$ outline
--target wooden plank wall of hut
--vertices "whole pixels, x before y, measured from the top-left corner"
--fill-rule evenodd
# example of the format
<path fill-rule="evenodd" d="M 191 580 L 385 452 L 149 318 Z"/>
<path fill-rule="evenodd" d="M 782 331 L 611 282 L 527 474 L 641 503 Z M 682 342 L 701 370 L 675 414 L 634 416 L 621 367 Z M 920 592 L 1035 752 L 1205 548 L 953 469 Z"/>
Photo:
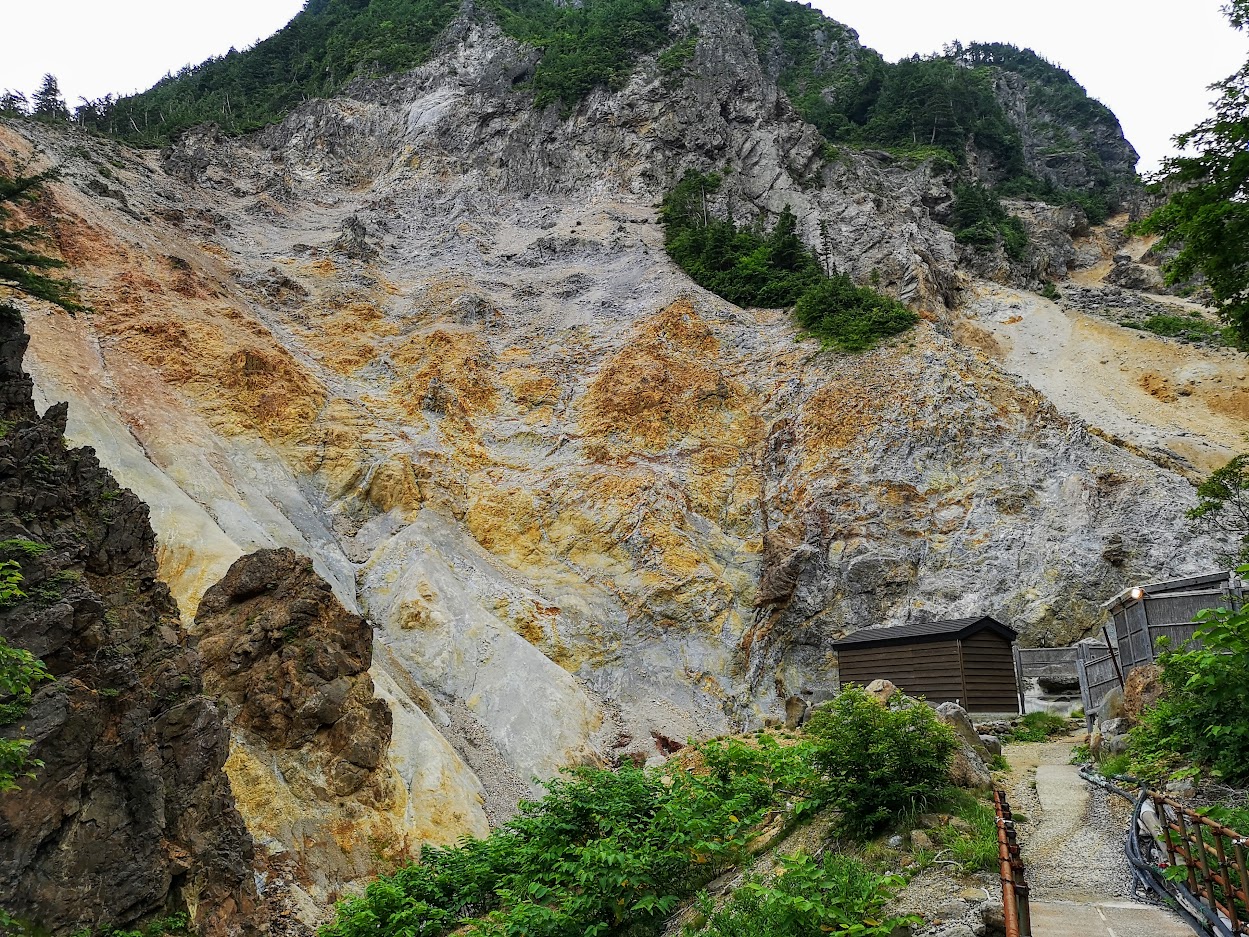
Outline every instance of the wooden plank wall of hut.
<path fill-rule="evenodd" d="M 863 648 L 847 647 L 842 649 L 839 658 L 839 679 L 842 686 L 849 684 L 865 685 L 876 679 L 888 679 L 909 695 L 921 696 L 933 703 L 961 700 L 964 694 L 960 671 L 957 641 L 949 641 L 904 645 L 891 645 Z"/>
<path fill-rule="evenodd" d="M 962 641 L 963 668 L 967 699 L 962 705 L 971 712 L 1016 712 L 1020 708 L 1011 645 L 998 634 L 988 631 L 983 631 Z"/>

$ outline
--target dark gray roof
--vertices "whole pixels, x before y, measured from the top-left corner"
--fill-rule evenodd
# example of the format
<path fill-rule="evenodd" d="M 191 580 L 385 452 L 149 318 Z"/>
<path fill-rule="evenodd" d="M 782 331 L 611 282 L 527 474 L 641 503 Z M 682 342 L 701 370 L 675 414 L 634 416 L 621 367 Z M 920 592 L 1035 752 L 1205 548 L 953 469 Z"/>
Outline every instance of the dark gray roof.
<path fill-rule="evenodd" d="M 948 620 L 911 622 L 904 625 L 882 628 L 864 628 L 832 643 L 834 647 L 924 643 L 936 641 L 963 639 L 983 630 L 993 630 L 1009 641 L 1014 641 L 1018 632 L 988 616 L 974 617 Z"/>

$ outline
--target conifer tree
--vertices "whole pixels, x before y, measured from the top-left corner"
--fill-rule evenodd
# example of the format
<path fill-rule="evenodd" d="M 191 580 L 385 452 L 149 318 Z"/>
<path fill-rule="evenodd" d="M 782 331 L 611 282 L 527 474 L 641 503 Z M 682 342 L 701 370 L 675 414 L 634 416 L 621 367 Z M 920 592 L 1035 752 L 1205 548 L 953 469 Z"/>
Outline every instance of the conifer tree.
<path fill-rule="evenodd" d="M 47 73 L 43 78 L 40 89 L 35 93 L 33 100 L 33 114 L 36 118 L 55 121 L 68 120 L 70 115 L 60 90 L 58 81 L 54 75 Z"/>
<path fill-rule="evenodd" d="M 29 112 L 29 101 L 24 93 L 6 88 L 0 95 L 0 116 L 11 117 L 27 116 Z"/>
<path fill-rule="evenodd" d="M 1240 71 L 1210 88 L 1218 93 L 1213 116 L 1175 139 L 1181 147 L 1195 149 L 1196 154 L 1171 158 L 1164 163 L 1162 181 L 1172 192 L 1168 200 L 1139 225 L 1141 232 L 1162 235 L 1162 246 L 1179 245 L 1181 252 L 1164 267 L 1169 282 L 1182 282 L 1200 274 L 1209 287 L 1219 314 L 1231 327 L 1240 346 L 1249 351 L 1249 253 L 1244 246 L 1249 243 L 1249 61 Z M 1249 23 L 1249 0 L 1235 0 L 1223 9 L 1235 29 L 1243 31 Z"/>

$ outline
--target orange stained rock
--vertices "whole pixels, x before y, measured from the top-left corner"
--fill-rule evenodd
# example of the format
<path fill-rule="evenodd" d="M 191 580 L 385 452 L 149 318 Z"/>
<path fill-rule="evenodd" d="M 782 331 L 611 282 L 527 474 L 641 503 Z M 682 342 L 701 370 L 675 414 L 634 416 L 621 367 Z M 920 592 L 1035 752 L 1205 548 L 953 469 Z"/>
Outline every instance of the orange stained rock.
<path fill-rule="evenodd" d="M 430 333 L 416 335 L 391 352 L 391 359 L 401 376 L 392 392 L 407 412 L 414 413 L 426 408 L 448 413 L 459 411 L 470 417 L 475 413 L 493 413 L 497 407 L 498 395 L 492 379 L 497 367 L 490 349 L 475 332 L 439 328 Z"/>
<path fill-rule="evenodd" d="M 718 366 L 719 342 L 688 299 L 682 298 L 641 323 L 622 349 L 607 362 L 580 402 L 580 422 L 586 435 L 654 452 L 662 450 L 687 437 L 725 442 L 744 447 L 759 443 L 764 427 L 756 414 L 760 401 Z"/>

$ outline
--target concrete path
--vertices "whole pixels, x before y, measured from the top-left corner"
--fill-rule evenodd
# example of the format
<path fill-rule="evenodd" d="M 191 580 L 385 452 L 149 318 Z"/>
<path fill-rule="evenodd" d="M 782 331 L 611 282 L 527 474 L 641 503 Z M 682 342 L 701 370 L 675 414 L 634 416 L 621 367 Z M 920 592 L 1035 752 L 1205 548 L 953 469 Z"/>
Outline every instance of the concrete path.
<path fill-rule="evenodd" d="M 1130 900 L 1131 877 L 1123 849 L 1124 837 L 1131 816 L 1125 802 L 1087 784 L 1069 762 L 1071 747 L 1069 742 L 1007 747 L 1006 755 L 1016 767 L 1015 780 L 1010 796 L 1017 813 L 1026 813 L 1027 821 L 1020 824 L 1019 833 L 1022 855 L 1031 891 L 1032 929 L 1033 937 L 1193 937 L 1194 932 L 1182 920 L 1163 908 Z M 1017 769 L 1035 763 L 1035 772 Z"/>

